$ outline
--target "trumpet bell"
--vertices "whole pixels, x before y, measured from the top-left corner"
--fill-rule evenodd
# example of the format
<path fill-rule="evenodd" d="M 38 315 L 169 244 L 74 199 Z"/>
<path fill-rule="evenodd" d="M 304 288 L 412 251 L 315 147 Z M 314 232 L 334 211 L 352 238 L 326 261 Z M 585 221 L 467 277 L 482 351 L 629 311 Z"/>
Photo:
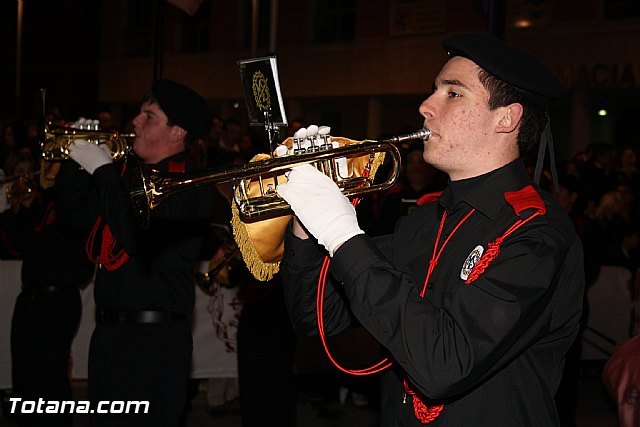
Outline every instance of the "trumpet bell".
<path fill-rule="evenodd" d="M 45 127 L 44 139 L 41 143 L 42 156 L 44 160 L 51 161 L 57 161 L 69 159 L 69 153 L 68 149 L 74 140 L 84 140 L 98 144 L 107 144 L 114 160 L 119 159 L 126 155 L 130 148 L 127 139 L 134 138 L 135 134 L 121 134 L 117 132 L 111 132 L 71 128 L 58 126 L 49 125 Z"/>

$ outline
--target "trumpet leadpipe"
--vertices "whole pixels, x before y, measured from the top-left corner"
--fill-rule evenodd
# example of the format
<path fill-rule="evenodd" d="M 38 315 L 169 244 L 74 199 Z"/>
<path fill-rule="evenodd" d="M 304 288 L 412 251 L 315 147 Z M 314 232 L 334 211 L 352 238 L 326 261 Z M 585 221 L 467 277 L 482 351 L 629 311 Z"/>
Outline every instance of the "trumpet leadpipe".
<path fill-rule="evenodd" d="M 404 142 L 412 140 L 420 140 L 426 141 L 430 138 L 431 132 L 426 126 L 418 131 L 413 133 L 395 136 L 382 141 L 385 142 L 395 144 Z"/>

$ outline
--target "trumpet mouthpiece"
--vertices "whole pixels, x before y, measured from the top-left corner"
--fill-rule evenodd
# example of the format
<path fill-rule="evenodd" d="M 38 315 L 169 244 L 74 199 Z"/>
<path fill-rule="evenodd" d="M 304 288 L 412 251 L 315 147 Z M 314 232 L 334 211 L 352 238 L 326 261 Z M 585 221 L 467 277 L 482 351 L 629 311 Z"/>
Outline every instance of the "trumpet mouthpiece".
<path fill-rule="evenodd" d="M 431 133 L 430 129 L 424 127 L 417 132 L 418 136 L 418 139 L 422 139 L 425 141 L 427 141 L 430 137 Z"/>
<path fill-rule="evenodd" d="M 396 144 L 397 143 L 401 143 L 412 140 L 420 140 L 427 141 L 431 135 L 431 131 L 427 127 L 423 127 L 423 128 L 413 133 L 395 136 L 384 141 Z"/>

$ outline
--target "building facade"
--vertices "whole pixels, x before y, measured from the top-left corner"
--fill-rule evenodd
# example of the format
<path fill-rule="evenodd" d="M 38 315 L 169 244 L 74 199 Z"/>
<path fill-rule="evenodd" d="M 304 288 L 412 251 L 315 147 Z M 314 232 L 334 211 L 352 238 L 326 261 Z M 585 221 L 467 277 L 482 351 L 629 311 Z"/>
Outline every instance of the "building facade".
<path fill-rule="evenodd" d="M 31 73 L 46 72 L 46 80 L 61 76 L 53 85 L 60 96 L 74 97 L 70 114 L 91 115 L 94 111 L 81 111 L 83 102 L 88 110 L 109 109 L 120 127 L 134 116 L 143 92 L 157 75 L 186 82 L 204 95 L 217 115 L 236 118 L 243 124 L 247 121 L 237 61 L 276 53 L 286 114 L 289 119 L 302 118 L 307 124 L 331 125 L 335 134 L 361 140 L 416 129 L 423 123 L 417 112 L 418 104 L 429 94 L 434 77 L 446 59 L 440 43 L 451 34 L 469 31 L 488 31 L 503 35 L 505 40 L 538 56 L 560 76 L 571 92 L 567 100 L 552 110 L 553 130 L 559 157 L 568 157 L 595 142 L 638 145 L 634 124 L 640 112 L 640 3 L 627 0 L 202 0 L 154 0 L 81 0 L 84 8 L 95 6 L 98 12 L 83 19 L 68 12 L 69 22 L 55 23 L 83 49 L 75 54 L 72 46 L 59 47 L 57 57 L 45 40 L 32 40 L 23 49 L 40 53 L 38 60 L 31 60 Z M 78 0 L 63 0 L 58 7 L 77 8 Z M 191 17 L 179 5 L 199 6 Z M 84 72 L 84 77 L 73 78 L 74 69 Z M 55 66 L 45 55 L 61 61 Z M 95 40 L 95 48 L 87 47 L 88 40 Z M 5 76 L 12 69 L 0 66 Z M 100 36 L 88 34 L 92 26 Z M 43 22 L 47 14 L 40 11 Z"/>

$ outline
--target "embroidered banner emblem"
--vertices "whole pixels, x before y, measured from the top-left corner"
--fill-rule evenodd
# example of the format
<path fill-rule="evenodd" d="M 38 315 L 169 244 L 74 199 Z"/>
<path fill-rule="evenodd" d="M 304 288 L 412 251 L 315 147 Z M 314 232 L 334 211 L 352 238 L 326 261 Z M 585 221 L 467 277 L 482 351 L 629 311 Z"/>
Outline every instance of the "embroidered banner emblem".
<path fill-rule="evenodd" d="M 481 257 L 485 249 L 480 245 L 479 245 L 473 249 L 464 262 L 460 273 L 460 277 L 462 280 L 466 280 L 473 268 L 477 263 Z"/>

